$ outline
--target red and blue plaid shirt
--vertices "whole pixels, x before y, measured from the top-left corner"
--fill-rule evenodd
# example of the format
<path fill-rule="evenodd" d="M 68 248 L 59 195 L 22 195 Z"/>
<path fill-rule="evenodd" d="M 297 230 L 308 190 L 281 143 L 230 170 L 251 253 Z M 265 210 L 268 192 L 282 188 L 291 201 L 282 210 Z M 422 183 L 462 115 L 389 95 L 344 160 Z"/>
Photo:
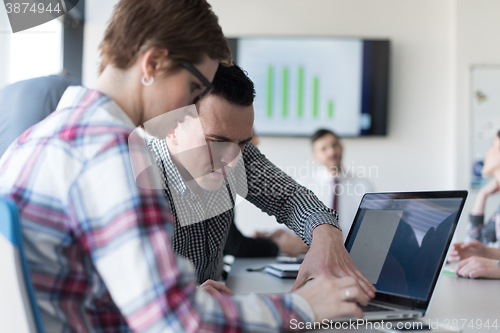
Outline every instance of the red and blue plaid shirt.
<path fill-rule="evenodd" d="M 311 321 L 314 315 L 308 303 L 296 294 L 266 296 L 252 295 L 228 297 L 224 295 L 212 296 L 196 287 L 194 271 L 191 262 L 174 255 L 169 243 L 173 231 L 172 218 L 163 191 L 139 188 L 134 181 L 127 141 L 129 135 L 135 126 L 122 110 L 111 100 L 99 92 L 81 87 L 70 87 L 65 93 L 56 111 L 43 121 L 29 129 L 11 145 L 0 161 L 0 194 L 15 200 L 20 213 L 24 242 L 31 276 L 46 332 L 167 332 L 218 331 L 230 332 L 249 331 L 281 331 L 290 329 L 290 320 Z"/>

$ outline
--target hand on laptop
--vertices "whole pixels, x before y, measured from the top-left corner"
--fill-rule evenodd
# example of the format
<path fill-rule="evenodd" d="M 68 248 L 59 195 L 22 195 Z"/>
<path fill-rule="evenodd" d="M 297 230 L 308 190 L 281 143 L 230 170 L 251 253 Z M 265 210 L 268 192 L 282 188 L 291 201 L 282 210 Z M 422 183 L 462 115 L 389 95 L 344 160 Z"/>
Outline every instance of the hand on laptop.
<path fill-rule="evenodd" d="M 293 292 L 303 297 L 310 305 L 315 315 L 315 321 L 321 321 L 324 319 L 331 319 L 346 316 L 355 316 L 359 318 L 363 318 L 363 313 L 356 303 L 358 302 L 363 305 L 367 305 L 369 298 L 362 290 L 354 278 L 350 277 L 346 277 L 339 279 L 331 277 L 325 275 L 321 275 Z"/>
<path fill-rule="evenodd" d="M 484 257 L 486 256 L 486 246 L 480 242 L 476 240 L 466 243 L 461 242 L 453 244 L 451 247 L 448 258 L 448 261 L 455 262 L 475 256 Z"/>
<path fill-rule="evenodd" d="M 376 289 L 360 271 L 356 268 L 343 244 L 343 237 L 340 230 L 330 225 L 320 225 L 313 230 L 313 240 L 310 249 L 305 257 L 294 285 L 292 291 L 296 290 L 305 284 L 306 281 L 313 279 L 325 274 L 330 276 L 341 277 L 345 277 L 350 276 L 354 278 L 359 286 L 369 298 L 375 297 Z"/>

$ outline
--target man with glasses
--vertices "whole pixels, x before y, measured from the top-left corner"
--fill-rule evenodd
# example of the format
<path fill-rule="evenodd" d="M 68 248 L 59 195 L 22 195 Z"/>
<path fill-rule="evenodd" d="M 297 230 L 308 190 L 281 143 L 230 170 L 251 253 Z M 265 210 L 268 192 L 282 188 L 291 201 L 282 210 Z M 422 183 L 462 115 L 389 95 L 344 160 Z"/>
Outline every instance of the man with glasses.
<path fill-rule="evenodd" d="M 188 116 L 170 129 L 164 139 L 157 137 L 148 139 L 147 144 L 154 156 L 163 178 L 165 192 L 176 220 L 175 231 L 172 243 L 173 249 L 179 254 L 190 259 L 195 266 L 199 283 L 220 278 L 223 267 L 223 250 L 232 220 L 237 194 L 245 198 L 265 212 L 276 217 L 278 222 L 285 224 L 299 235 L 306 244 L 311 244 L 311 249 L 305 260 L 294 289 L 300 287 L 308 280 L 325 273 L 337 276 L 353 276 L 369 296 L 374 297 L 374 288 L 354 266 L 343 246 L 342 235 L 338 227 L 338 217 L 335 211 L 326 207 L 312 192 L 301 186 L 274 165 L 251 143 L 254 113 L 253 104 L 255 93 L 253 83 L 238 66 L 225 67 L 220 66 L 211 85 L 193 66 L 182 64 L 208 86 L 203 95 L 210 91 L 203 99 L 196 98 L 198 117 Z"/>

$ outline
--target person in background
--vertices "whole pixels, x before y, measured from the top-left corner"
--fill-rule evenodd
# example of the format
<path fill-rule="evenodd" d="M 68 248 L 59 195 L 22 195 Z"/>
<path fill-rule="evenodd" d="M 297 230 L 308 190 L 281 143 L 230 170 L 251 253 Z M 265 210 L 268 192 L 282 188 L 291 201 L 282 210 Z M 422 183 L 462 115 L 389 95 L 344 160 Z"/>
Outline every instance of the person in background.
<path fill-rule="evenodd" d="M 283 229 L 279 229 L 271 233 L 256 232 L 252 237 L 246 237 L 240 232 L 233 221 L 230 228 L 225 248 L 224 249 L 224 255 L 232 255 L 235 257 L 275 257 L 280 254 L 294 256 L 307 253 L 309 247 L 295 234 Z M 259 143 L 259 139 L 254 130 L 251 142 L 256 147 Z"/>
<path fill-rule="evenodd" d="M 500 215 L 500 207 L 484 226 L 484 211 L 486 199 L 492 194 L 500 191 L 500 130 L 494 139 L 491 147 L 486 154 L 482 174 L 493 177 L 493 179 L 479 191 L 473 208 L 470 215 L 470 223 L 468 227 L 468 242 L 463 243 L 461 242 L 453 244 L 449 252 L 448 260 L 452 262 L 459 262 L 455 268 L 457 275 L 472 278 L 489 278 L 500 279 Z"/>
<path fill-rule="evenodd" d="M 361 200 L 364 194 L 368 192 L 372 192 L 372 187 L 369 181 L 365 178 L 356 178 L 354 170 L 345 170 L 342 165 L 343 147 L 340 138 L 332 131 L 325 129 L 318 129 L 311 137 L 313 152 L 313 159 L 323 166 L 316 172 L 310 174 L 312 175 L 296 180 L 301 184 L 313 191 L 326 206 L 335 210 L 339 213 L 339 224 L 343 234 L 344 240 L 347 236 Z"/>
<path fill-rule="evenodd" d="M 326 206 L 335 210 L 339 213 L 339 224 L 343 233 L 344 241 L 347 236 L 359 204 L 364 193 L 373 191 L 370 182 L 366 179 L 353 177 L 352 172 L 345 172 L 342 167 L 342 161 L 343 147 L 339 137 L 330 130 L 320 129 L 315 132 L 311 137 L 313 148 L 313 159 L 324 167 L 319 172 L 308 177 L 296 179 L 298 182 L 314 192 L 318 197 Z M 283 253 L 293 256 L 300 254 L 307 253 L 309 247 L 300 240 L 300 238 L 284 229 L 279 229 L 270 233 L 258 232 L 254 234 L 254 238 L 267 238 L 279 245 Z"/>
<path fill-rule="evenodd" d="M 130 135 L 144 124 L 171 111 L 195 104 L 209 89 L 220 62 L 230 63 L 231 59 L 226 39 L 209 4 L 203 0 L 121 0 L 116 5 L 100 46 L 102 62 L 95 90 L 79 86 L 67 88 L 55 112 L 23 133 L 9 147 L 0 160 L 0 195 L 14 201 L 18 209 L 30 275 L 45 331 L 56 332 L 154 332 L 236 331 L 287 331 L 292 319 L 303 322 L 315 321 L 347 315 L 363 316 L 356 302 L 367 304 L 368 298 L 354 277 L 336 278 L 320 274 L 313 281 L 291 293 L 276 295 L 241 295 L 232 297 L 224 286 L 214 283 L 197 288 L 192 262 L 174 254 L 170 242 L 174 228 L 174 221 L 163 191 L 137 186 L 129 149 Z"/>
<path fill-rule="evenodd" d="M 9 145 L 27 129 L 45 118 L 55 110 L 65 90 L 71 85 L 77 85 L 77 82 L 63 72 L 63 74 L 34 78 L 16 82 L 5 87 L 0 90 L 0 158 L 3 154 Z"/>

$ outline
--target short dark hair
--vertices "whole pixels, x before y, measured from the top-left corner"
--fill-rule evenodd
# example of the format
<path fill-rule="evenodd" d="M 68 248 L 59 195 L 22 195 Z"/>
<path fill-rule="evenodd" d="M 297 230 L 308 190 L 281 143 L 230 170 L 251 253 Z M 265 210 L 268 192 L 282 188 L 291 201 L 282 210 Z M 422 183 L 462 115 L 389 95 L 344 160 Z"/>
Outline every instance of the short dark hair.
<path fill-rule="evenodd" d="M 217 18 L 206 0 L 120 0 L 114 10 L 105 32 L 104 37 L 99 47 L 102 59 L 100 70 L 100 74 L 106 66 L 111 64 L 121 69 L 128 69 L 138 57 L 150 48 L 154 47 L 168 49 L 168 57 L 177 65 L 182 62 L 199 63 L 205 53 L 211 58 L 224 62 L 231 63 L 231 57 L 229 48 Z"/>
<path fill-rule="evenodd" d="M 213 89 L 211 90 L 211 94 L 222 98 L 233 104 L 240 106 L 249 106 L 253 104 L 255 96 L 255 91 L 254 84 L 245 72 L 239 66 L 235 64 L 228 66 L 220 64 L 213 80 Z"/>
<path fill-rule="evenodd" d="M 336 138 L 339 139 L 339 138 L 333 131 L 325 129 L 319 129 L 311 136 L 311 140 L 312 144 L 321 138 L 327 135 L 332 135 Z"/>

